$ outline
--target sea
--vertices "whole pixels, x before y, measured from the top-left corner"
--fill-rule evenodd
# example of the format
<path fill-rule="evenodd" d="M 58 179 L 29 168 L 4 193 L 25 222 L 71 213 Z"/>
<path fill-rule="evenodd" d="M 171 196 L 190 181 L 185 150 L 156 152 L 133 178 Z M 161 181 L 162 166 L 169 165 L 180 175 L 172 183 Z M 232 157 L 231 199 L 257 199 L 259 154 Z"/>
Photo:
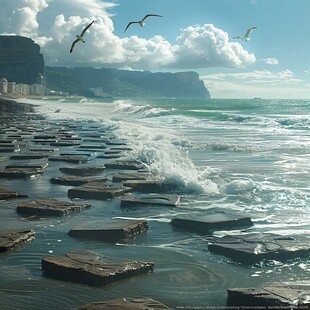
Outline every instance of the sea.
<path fill-rule="evenodd" d="M 224 308 L 227 300 L 227 288 L 258 287 L 267 283 L 288 283 L 310 281 L 310 258 L 305 257 L 282 262 L 274 260 L 252 265 L 243 265 L 224 256 L 211 253 L 208 249 L 208 244 L 212 238 L 226 235 L 269 234 L 310 237 L 310 100 L 226 99 L 128 99 L 44 98 L 39 100 L 21 98 L 17 101 L 33 104 L 36 112 L 44 115 L 48 121 L 96 127 L 112 134 L 118 140 L 125 141 L 132 149 L 124 158 L 138 160 L 160 180 L 175 184 L 175 193 L 181 196 L 180 206 L 173 208 L 164 206 L 127 209 L 120 208 L 120 200 L 102 201 L 89 201 L 94 207 L 80 213 L 60 218 L 44 218 L 32 221 L 16 216 L 14 202 L 0 209 L 0 224 L 2 228 L 31 227 L 37 232 L 33 242 L 7 255 L 1 256 L 0 309 L 71 309 L 80 305 L 98 301 L 118 298 L 151 297 L 175 309 L 195 309 Z M 104 287 L 95 287 L 50 279 L 42 275 L 41 257 L 52 255 L 62 255 L 74 249 L 86 249 L 100 254 L 105 260 L 115 262 L 129 259 L 155 262 L 152 273 L 120 281 Z M 137 219 L 148 220 L 149 228 L 148 233 L 130 241 L 113 244 L 77 240 L 68 236 L 69 229 L 83 223 L 97 227 L 114 219 Z M 253 227 L 236 230 L 217 231 L 209 236 L 174 228 L 170 223 L 171 219 L 180 214 L 206 215 L 213 212 L 234 213 L 250 217 L 254 223 Z M 31 190 L 33 196 L 45 196 L 66 199 L 68 187 L 49 184 L 48 178 L 59 175 L 56 165 L 54 170 L 47 175 L 27 181 L 13 181 L 21 191 Z M 8 179 L 1 182 L 8 188 L 13 186 Z M 99 164 L 98 160 L 94 158 L 92 163 Z"/>

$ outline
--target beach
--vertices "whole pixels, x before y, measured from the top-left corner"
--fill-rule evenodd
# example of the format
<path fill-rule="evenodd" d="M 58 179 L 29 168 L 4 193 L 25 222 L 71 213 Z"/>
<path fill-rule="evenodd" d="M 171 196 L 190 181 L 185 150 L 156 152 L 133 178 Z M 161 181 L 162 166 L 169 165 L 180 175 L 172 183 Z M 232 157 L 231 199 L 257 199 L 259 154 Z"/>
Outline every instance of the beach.
<path fill-rule="evenodd" d="M 15 147 L 0 154 L 2 169 L 11 164 L 24 163 L 40 166 L 40 172 L 19 178 L 1 177 L 1 187 L 29 196 L 0 201 L 1 230 L 33 229 L 35 236 L 33 240 L 1 255 L 0 303 L 4 309 L 69 309 L 93 302 L 118 298 L 150 297 L 173 309 L 184 307 L 227 307 L 227 289 L 235 287 L 258 287 L 267 283 L 307 282 L 310 265 L 308 255 L 287 260 L 273 259 L 248 265 L 209 250 L 207 245 L 219 237 L 258 234 L 275 234 L 284 237 L 309 238 L 309 191 L 306 180 L 309 170 L 309 115 L 306 101 L 282 102 L 260 101 L 146 100 L 119 100 L 108 102 L 77 98 L 61 98 L 54 100 L 17 99 L 17 102 L 1 100 L 1 138 Z M 135 190 L 131 192 L 140 198 L 144 194 L 174 195 L 180 197 L 179 205 L 172 206 L 150 205 L 121 208 L 122 195 L 106 198 L 69 196 L 69 190 L 77 186 L 53 184 L 50 179 L 69 175 L 62 168 L 104 167 L 96 172 L 96 178 L 107 178 L 107 184 L 121 188 L 122 184 L 113 182 L 113 176 L 120 172 L 135 173 L 140 171 L 152 177 L 152 190 Z M 94 286 L 51 278 L 42 272 L 42 257 L 61 256 L 75 250 L 84 250 L 96 253 L 106 261 L 114 263 L 124 260 L 150 262 L 155 265 L 152 271 L 101 286 Z M 101 229 L 115 220 L 135 220 L 148 222 L 147 231 L 124 240 L 111 242 L 71 237 L 67 232 L 76 228 Z M 174 226 L 170 221 L 176 217 L 193 215 L 200 217 L 222 213 L 251 218 L 253 225 L 205 232 Z M 44 198 L 61 200 L 80 205 L 87 203 L 92 207 L 60 216 L 33 216 L 17 213 L 17 207 L 23 203 Z M 40 159 L 11 159 L 13 155 L 46 154 Z M 107 168 L 109 163 L 122 160 L 128 166 Z"/>

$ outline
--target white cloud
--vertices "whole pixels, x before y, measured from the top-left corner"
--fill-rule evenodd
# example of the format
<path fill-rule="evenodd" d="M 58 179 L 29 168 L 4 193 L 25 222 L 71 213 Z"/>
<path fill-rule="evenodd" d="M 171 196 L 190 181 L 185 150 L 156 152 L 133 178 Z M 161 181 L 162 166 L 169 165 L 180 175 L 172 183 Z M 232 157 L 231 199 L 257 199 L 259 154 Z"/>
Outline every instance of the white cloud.
<path fill-rule="evenodd" d="M 204 81 L 212 96 L 216 98 L 248 98 L 259 97 L 277 99 L 290 98 L 294 99 L 299 98 L 309 98 L 310 94 L 310 89 L 305 88 L 305 85 L 303 80 L 296 78 L 293 72 L 289 70 L 274 72 L 266 70 L 256 70 L 251 72 L 233 73 L 224 73 L 212 74 L 201 77 Z"/>
<path fill-rule="evenodd" d="M 277 58 L 267 58 L 262 60 L 267 64 L 271 65 L 275 65 L 279 64 L 279 62 Z"/>
<path fill-rule="evenodd" d="M 123 68 L 160 70 L 165 68 L 184 69 L 189 69 L 215 67 L 223 67 L 238 68 L 253 64 L 256 60 L 255 55 L 245 50 L 240 43 L 229 41 L 227 33 L 211 24 L 191 26 L 182 30 L 176 39 L 176 43 L 171 43 L 161 35 L 157 35 L 149 39 L 145 39 L 134 36 L 121 38 L 115 35 L 112 17 L 107 10 L 116 4 L 110 1 L 88 0 L 85 6 L 85 0 L 12 0 L 0 14 L 0 29 L 7 33 L 13 33 L 30 37 L 40 44 L 47 65 L 55 65 L 72 66 L 76 65 L 101 66 L 107 66 Z M 92 19 L 96 21 L 85 35 L 86 45 L 77 44 L 72 54 L 69 53 L 70 46 L 75 37 Z"/>

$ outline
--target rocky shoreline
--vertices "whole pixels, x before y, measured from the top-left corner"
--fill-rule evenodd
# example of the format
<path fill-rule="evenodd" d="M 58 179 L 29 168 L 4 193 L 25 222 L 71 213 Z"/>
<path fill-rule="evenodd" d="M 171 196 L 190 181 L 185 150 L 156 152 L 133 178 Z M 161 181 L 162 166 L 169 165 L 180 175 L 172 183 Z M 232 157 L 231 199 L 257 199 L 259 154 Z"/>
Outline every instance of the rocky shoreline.
<path fill-rule="evenodd" d="M 158 181 L 141 162 L 126 159 L 126 154 L 132 151 L 125 141 L 119 141 L 113 135 L 92 124 L 78 126 L 65 121 L 61 122 L 49 121 L 34 111 L 32 106 L 0 98 L 0 178 L 10 184 L 10 188 L 0 187 L 0 201 L 4 204 L 17 200 L 16 215 L 31 220 L 26 222 L 29 227 L 0 231 L 0 251 L 10 253 L 20 245 L 21 249 L 35 239 L 35 230 L 30 225 L 42 217 L 60 217 L 64 218 L 73 212 L 77 214 L 93 207 L 89 201 L 94 200 L 104 201 L 118 199 L 120 207 L 130 212 L 131 208 L 178 208 L 182 203 L 182 198 L 173 184 Z M 278 259 L 286 261 L 292 258 L 310 256 L 309 239 L 284 238 L 277 236 L 258 235 L 216 238 L 211 235 L 216 230 L 243 228 L 248 228 L 254 225 L 250 218 L 235 213 L 229 214 L 216 209 L 208 214 L 193 213 L 187 216 L 175 216 L 168 225 L 172 225 L 176 231 L 198 234 L 206 238 L 209 251 L 215 255 L 222 255 L 245 265 L 260 263 L 266 260 Z M 74 248 L 63 256 L 42 256 L 42 275 L 61 281 L 75 282 L 87 285 L 101 286 L 145 273 L 151 276 L 157 265 L 151 261 L 129 260 L 109 263 L 102 259 L 97 253 Z M 277 305 L 310 306 L 310 283 L 302 283 L 302 292 L 294 287 L 301 287 L 301 283 L 294 283 L 286 286 L 273 285 L 279 289 L 272 292 L 269 284 L 260 289 L 232 288 L 228 290 L 227 306 L 272 306 Z M 148 232 L 148 223 L 144 220 L 115 220 L 111 218 L 109 223 L 96 227 L 81 225 L 68 231 L 69 236 L 82 240 L 111 243 L 137 238 Z M 23 193 L 17 185 L 14 189 L 14 181 L 22 179 L 26 181 L 44 175 L 48 170 L 59 174 L 50 178 L 48 186 L 57 187 L 69 186 L 63 199 L 52 197 L 38 197 L 31 191 Z M 99 303 L 85 305 L 84 309 L 97 309 L 118 307 L 125 309 L 143 309 L 155 307 L 159 309 L 169 309 L 163 304 L 146 296 L 126 302 L 125 296 L 119 296 L 120 300 L 115 300 L 110 303 L 106 300 Z"/>

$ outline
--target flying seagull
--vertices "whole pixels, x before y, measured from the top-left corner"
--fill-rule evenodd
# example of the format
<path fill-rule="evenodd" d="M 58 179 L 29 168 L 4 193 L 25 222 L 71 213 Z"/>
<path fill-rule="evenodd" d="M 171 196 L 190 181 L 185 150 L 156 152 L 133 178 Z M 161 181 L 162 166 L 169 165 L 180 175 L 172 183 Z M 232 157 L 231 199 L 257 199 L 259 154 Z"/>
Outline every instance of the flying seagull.
<path fill-rule="evenodd" d="M 90 27 L 93 23 L 95 21 L 93 21 L 83 29 L 80 35 L 76 35 L 77 39 L 74 41 L 73 42 L 70 49 L 70 52 L 71 54 L 76 43 L 80 41 L 84 43 L 85 43 L 85 41 L 83 37 L 85 33 Z"/>
<path fill-rule="evenodd" d="M 126 31 L 130 25 L 136 23 L 140 25 L 142 27 L 143 27 L 145 23 L 144 22 L 147 18 L 153 16 L 158 17 L 162 17 L 161 15 L 153 14 L 147 14 L 143 19 L 139 21 L 135 21 L 129 22 L 125 30 L 126 33 Z"/>
<path fill-rule="evenodd" d="M 250 28 L 249 28 L 244 36 L 239 36 L 239 35 L 232 38 L 233 39 L 237 39 L 237 38 L 247 42 L 248 41 L 251 39 L 250 36 L 253 30 L 259 27 L 252 27 Z"/>

